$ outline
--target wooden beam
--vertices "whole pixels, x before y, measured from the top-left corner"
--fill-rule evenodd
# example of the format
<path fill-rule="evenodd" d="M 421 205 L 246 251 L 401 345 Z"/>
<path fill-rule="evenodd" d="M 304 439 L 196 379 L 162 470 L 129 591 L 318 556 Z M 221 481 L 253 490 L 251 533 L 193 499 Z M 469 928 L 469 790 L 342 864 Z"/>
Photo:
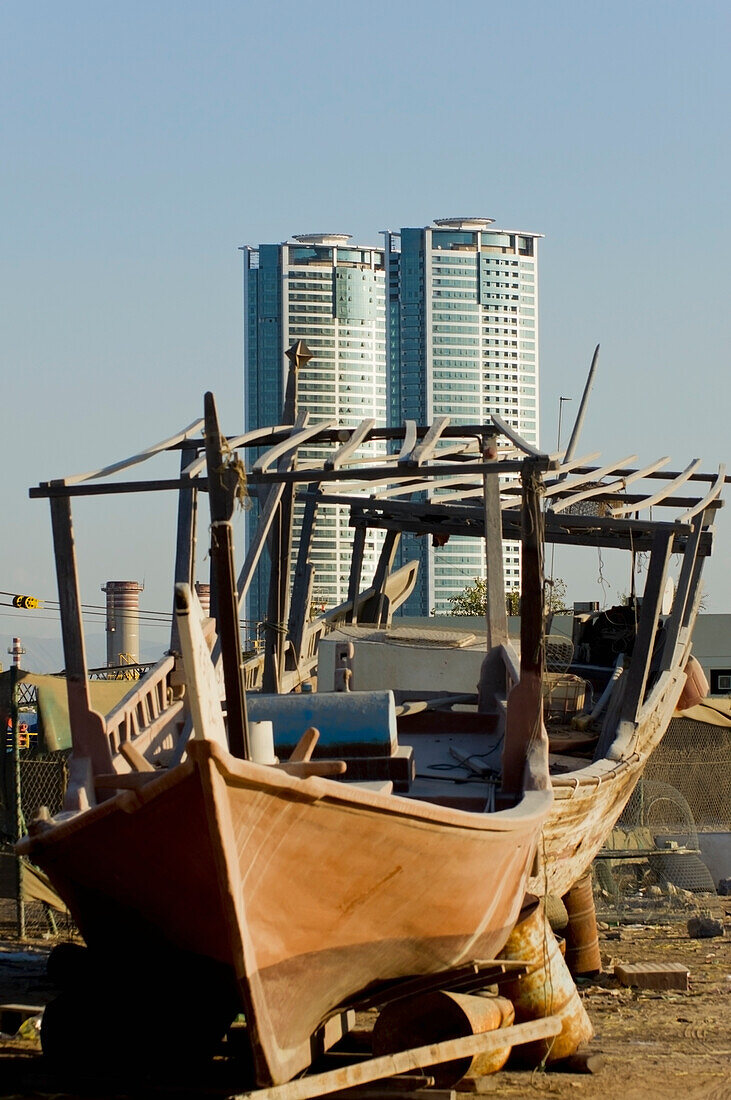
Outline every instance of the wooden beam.
<path fill-rule="evenodd" d="M 655 536 L 641 606 L 639 625 L 628 669 L 624 674 L 625 686 L 619 722 L 635 722 L 643 700 L 649 674 L 652 654 L 661 608 L 662 597 L 666 582 L 668 565 L 672 547 L 672 536 L 668 531 L 661 531 Z"/>
<path fill-rule="evenodd" d="M 503 562 L 502 524 L 499 477 L 495 474 L 491 475 L 486 473 L 483 479 L 484 507 L 484 536 L 486 571 L 486 608 L 487 646 L 488 651 L 497 646 L 508 644 L 508 627 Z M 484 457 L 496 457 L 496 443 L 487 443 L 492 449 Z"/>
<path fill-rule="evenodd" d="M 352 433 L 350 437 L 335 453 L 331 458 L 325 461 L 325 469 L 337 469 L 354 453 L 363 442 L 375 425 L 375 419 L 370 418 L 363 420 L 360 424 Z"/>
<path fill-rule="evenodd" d="M 239 609 L 241 609 L 265 544 L 285 486 L 281 483 L 271 487 L 268 493 L 253 537 L 249 545 L 246 557 L 237 581 L 237 590 Z"/>
<path fill-rule="evenodd" d="M 349 579 L 348 598 L 350 608 L 345 617 L 345 621 L 350 623 L 357 622 L 358 615 L 357 610 L 357 598 L 360 592 L 361 578 L 367 528 L 363 525 L 355 526 Z"/>
<path fill-rule="evenodd" d="M 410 452 L 399 456 L 399 465 L 421 466 L 433 457 L 439 440 L 449 424 L 450 416 L 441 416 L 436 418 L 424 437 Z"/>
<path fill-rule="evenodd" d="M 611 514 L 618 517 L 633 511 L 640 511 L 648 509 L 661 502 L 667 502 L 674 491 L 689 480 L 700 464 L 700 459 L 694 459 L 681 474 L 667 483 L 655 493 L 645 497 L 632 504 L 610 505 Z"/>
<path fill-rule="evenodd" d="M 89 760 L 92 773 L 96 775 L 113 771 L 112 756 L 103 717 L 91 708 L 73 528 L 70 501 L 57 496 L 50 501 L 55 563 L 57 577 L 69 714 L 73 753 L 79 759 L 85 758 Z"/>
<path fill-rule="evenodd" d="M 400 476 L 384 457 L 371 467 L 342 468 L 335 470 L 328 470 L 311 462 L 302 465 L 283 474 L 269 469 L 262 472 L 254 469 L 248 478 L 252 485 L 270 484 L 282 479 L 288 483 L 310 482 L 316 479 L 323 482 L 354 481 L 368 480 L 373 483 L 381 481 L 387 483 L 395 480 Z M 423 489 L 428 489 L 429 482 L 434 476 L 471 475 L 481 476 L 484 470 L 494 470 L 495 462 L 485 463 L 479 460 L 471 462 L 442 461 L 441 456 L 437 457 L 429 467 L 414 467 L 414 471 L 421 469 L 424 480 Z M 523 460 L 519 459 L 500 460 L 500 474 L 520 473 Z M 549 456 L 539 456 L 542 470 L 558 470 L 558 462 Z"/>
<path fill-rule="evenodd" d="M 176 547 L 174 569 L 174 584 L 186 583 L 193 587 L 194 581 L 197 510 L 197 489 L 191 484 L 190 488 L 181 488 L 178 500 Z M 186 480 L 185 470 L 199 453 L 197 447 L 188 446 L 181 451 L 181 480 Z M 177 627 L 177 620 L 173 609 L 171 628 L 170 649 L 171 653 L 180 653 L 180 642 Z"/>
<path fill-rule="evenodd" d="M 698 513 L 706 510 L 709 506 L 717 501 L 722 490 L 725 480 L 725 472 L 726 468 L 725 464 L 720 464 L 717 477 L 707 495 L 693 506 L 681 516 L 677 517 L 677 522 L 682 523 L 688 522 Z"/>
<path fill-rule="evenodd" d="M 670 669 L 675 663 L 675 654 L 682 628 L 687 624 L 689 611 L 692 604 L 693 585 L 692 578 L 697 575 L 696 566 L 698 559 L 698 550 L 704 525 L 704 515 L 699 515 L 693 523 L 693 532 L 686 545 L 670 616 L 666 624 L 665 636 L 661 667 L 662 670 Z"/>
<path fill-rule="evenodd" d="M 623 492 L 627 485 L 644 478 L 657 471 L 669 461 L 669 456 L 665 456 L 655 462 L 640 470 L 634 470 L 624 474 L 615 481 L 606 484 L 593 487 L 569 495 L 552 505 L 552 512 L 557 513 L 584 500 L 604 494 L 611 494 Z"/>
<path fill-rule="evenodd" d="M 154 766 L 146 759 L 133 742 L 129 741 L 124 741 L 120 743 L 119 751 L 121 755 L 131 767 L 134 773 L 145 773 L 156 772 Z"/>
<path fill-rule="evenodd" d="M 205 396 L 205 436 L 211 519 L 211 542 L 210 553 L 212 572 L 215 576 L 218 600 L 217 613 L 217 630 L 220 641 L 226 697 L 228 741 L 230 754 L 243 759 L 250 759 L 250 752 L 239 619 L 239 611 L 234 564 L 232 518 L 239 478 L 239 473 L 234 464 L 224 461 L 223 448 L 214 396 L 209 391 Z"/>
<path fill-rule="evenodd" d="M 296 424 L 288 438 L 271 448 L 254 464 L 252 477 L 265 473 L 276 463 L 290 452 L 319 435 L 323 427 L 332 426 L 337 422 L 334 420 L 329 420 L 325 422 L 307 426 L 305 421 Z"/>
<path fill-rule="evenodd" d="M 198 432 L 203 424 L 203 420 L 199 418 L 193 422 L 186 428 L 165 440 L 154 445 L 133 456 L 95 471 L 69 477 L 64 479 L 65 484 L 70 486 L 93 478 L 98 479 L 106 477 L 140 463 L 186 440 L 193 434 Z"/>
<path fill-rule="evenodd" d="M 270 558 L 270 571 L 267 610 L 267 619 L 264 629 L 264 664 L 262 688 L 265 692 L 276 693 L 280 691 L 281 675 L 283 671 L 288 615 L 293 512 L 293 484 L 285 484 L 282 478 L 282 491 L 276 515 L 270 528 L 268 542 Z M 283 449 L 278 460 L 278 474 L 283 474 L 292 468 L 296 461 L 296 450 L 290 446 Z M 294 395 L 296 384 L 295 370 L 291 366 L 289 376 L 285 406 L 290 405 L 289 411 L 294 412 Z M 291 440 L 295 438 L 308 422 L 308 413 L 304 410 L 296 414 Z"/>
<path fill-rule="evenodd" d="M 405 463 L 408 457 L 413 451 L 416 445 L 417 439 L 417 426 L 415 421 L 411 420 L 405 420 L 404 424 L 402 445 L 398 457 L 398 463 Z"/>
<path fill-rule="evenodd" d="M 304 512 L 300 526 L 298 552 L 293 581 L 288 627 L 297 665 L 303 656 L 301 652 L 305 626 L 309 618 L 313 568 L 309 560 L 320 495 L 317 482 L 310 486 L 306 496 Z"/>
<path fill-rule="evenodd" d="M 386 534 L 372 582 L 374 594 L 361 609 L 358 616 L 360 622 L 368 622 L 378 625 L 385 625 L 385 619 L 388 614 L 388 601 L 385 594 L 387 582 L 393 567 L 401 536 L 401 531 L 394 529 L 389 529 Z"/>
<path fill-rule="evenodd" d="M 539 458 L 546 459 L 550 457 L 547 454 L 531 444 L 510 427 L 507 423 L 494 413 L 491 418 L 493 424 L 499 428 L 501 433 L 507 437 L 517 448 L 525 454 L 535 458 Z M 558 460 L 554 460 L 557 467 L 560 464 Z"/>
<path fill-rule="evenodd" d="M 543 519 L 538 473 L 532 459 L 526 459 L 523 477 L 521 583 L 521 630 L 520 679 L 508 696 L 505 737 L 503 753 L 501 794 L 511 799 L 522 794 L 524 771 L 529 746 L 541 736 L 546 737 L 543 725 L 542 681 L 544 666 Z"/>

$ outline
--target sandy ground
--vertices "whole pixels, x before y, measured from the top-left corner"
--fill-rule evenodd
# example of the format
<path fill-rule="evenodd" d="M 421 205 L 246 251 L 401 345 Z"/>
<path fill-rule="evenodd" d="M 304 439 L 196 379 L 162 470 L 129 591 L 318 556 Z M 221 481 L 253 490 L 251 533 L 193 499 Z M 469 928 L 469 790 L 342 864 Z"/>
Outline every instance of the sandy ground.
<path fill-rule="evenodd" d="M 685 919 L 659 925 L 624 925 L 603 927 L 600 936 L 606 971 L 595 980 L 580 983 L 581 993 L 597 1033 L 587 1049 L 603 1054 L 603 1066 L 594 1074 L 503 1071 L 478 1083 L 482 1094 L 512 1097 L 571 1097 L 577 1100 L 665 1100 L 731 1100 L 731 898 L 718 898 L 713 907 L 714 915 L 726 922 L 724 938 L 693 939 L 688 936 Z M 106 1080 L 60 1079 L 47 1067 L 37 1042 L 4 1036 L 0 1037 L 0 1096 L 28 1099 L 55 1097 L 167 1097 L 172 1096 L 221 1097 L 237 1090 L 237 1084 L 223 1065 L 211 1066 L 200 1079 L 138 1088 L 118 1085 L 113 1075 Z M 45 977 L 46 945 L 20 945 L 4 940 L 0 944 L 0 1003 L 44 1004 L 55 995 Z M 615 962 L 682 962 L 691 973 L 688 992 L 636 990 L 621 986 L 611 973 Z"/>

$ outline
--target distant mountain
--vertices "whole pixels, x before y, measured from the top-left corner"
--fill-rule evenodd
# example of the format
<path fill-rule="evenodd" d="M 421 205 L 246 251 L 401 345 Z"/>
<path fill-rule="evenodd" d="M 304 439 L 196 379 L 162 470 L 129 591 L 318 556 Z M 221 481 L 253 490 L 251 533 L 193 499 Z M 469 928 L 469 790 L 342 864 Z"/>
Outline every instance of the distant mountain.
<path fill-rule="evenodd" d="M 24 670 L 39 673 L 56 673 L 64 668 L 63 648 L 60 637 L 40 637 L 24 633 L 21 637 L 21 643 L 26 652 L 21 659 L 21 666 Z M 146 630 L 140 646 L 140 658 L 141 662 L 158 661 L 169 645 L 169 635 L 167 631 L 154 632 Z M 103 667 L 106 663 L 106 637 L 104 633 L 86 635 L 87 662 L 90 668 Z M 11 655 L 4 656 L 4 650 L 10 647 L 12 640 L 11 635 L 7 640 L 7 645 L 3 645 L 0 638 L 0 659 L 4 670 L 11 666 Z"/>

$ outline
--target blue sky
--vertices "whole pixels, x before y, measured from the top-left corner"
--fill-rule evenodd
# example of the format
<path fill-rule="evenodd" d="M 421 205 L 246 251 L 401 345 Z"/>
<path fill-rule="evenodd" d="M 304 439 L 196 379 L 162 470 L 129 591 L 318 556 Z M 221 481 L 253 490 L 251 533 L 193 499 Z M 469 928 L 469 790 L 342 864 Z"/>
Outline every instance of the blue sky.
<path fill-rule="evenodd" d="M 242 425 L 241 244 L 282 240 L 299 231 L 349 231 L 360 243 L 379 242 L 378 231 L 466 213 L 491 217 L 500 225 L 540 232 L 542 441 L 555 443 L 559 396 L 573 396 L 563 416 L 576 409 L 593 348 L 601 341 L 601 363 L 582 442 L 606 461 L 636 452 L 643 463 L 668 453 L 676 470 L 698 455 L 708 470 L 730 457 L 729 308 L 729 47 L 731 7 L 707 2 L 435 3 L 209 3 L 5 2 L 0 10 L 2 334 L 4 408 L 0 590 L 56 599 L 47 504 L 27 499 L 27 487 L 47 478 L 93 468 L 167 436 L 200 413 L 204 389 L 216 391 L 224 430 L 236 433 Z M 101 604 L 100 585 L 108 578 L 145 580 L 144 609 L 165 610 L 170 602 L 171 500 L 85 502 L 76 512 L 83 600 Z M 731 525 L 724 516 L 707 577 L 708 611 L 731 611 L 728 553 Z M 54 620 L 0 607 L 0 636 L 54 634 Z M 556 572 L 567 577 L 571 598 L 594 598 L 595 562 L 584 575 L 557 554 Z"/>

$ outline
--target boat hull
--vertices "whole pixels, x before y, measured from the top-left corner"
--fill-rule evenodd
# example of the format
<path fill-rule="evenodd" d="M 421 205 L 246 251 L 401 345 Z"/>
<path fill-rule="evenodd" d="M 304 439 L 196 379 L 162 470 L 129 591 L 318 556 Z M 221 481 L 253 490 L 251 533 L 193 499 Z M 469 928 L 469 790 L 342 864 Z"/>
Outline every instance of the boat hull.
<path fill-rule="evenodd" d="M 318 778 L 294 779 L 276 770 L 236 760 L 210 742 L 191 742 L 189 760 L 139 791 L 128 791 L 30 839 L 25 850 L 44 868 L 72 912 L 89 947 L 110 953 L 119 942 L 147 957 L 155 946 L 195 953 L 232 967 L 238 982 L 252 1042 L 259 1083 L 284 1082 L 311 1063 L 311 1037 L 328 1015 L 374 983 L 411 975 L 434 973 L 498 954 L 518 917 L 543 820 L 551 801 L 550 791 L 531 792 L 516 809 L 497 814 L 470 814 L 365 791 Z"/>
<path fill-rule="evenodd" d="M 550 893 L 562 897 L 587 871 L 628 802 L 651 754 L 664 737 L 685 681 L 685 674 L 676 669 L 649 697 L 640 714 L 632 743 L 613 759 L 608 756 L 566 776 L 553 779 L 555 798 L 545 823 L 539 854 L 539 872 L 530 879 L 529 891 L 539 896 Z"/>

